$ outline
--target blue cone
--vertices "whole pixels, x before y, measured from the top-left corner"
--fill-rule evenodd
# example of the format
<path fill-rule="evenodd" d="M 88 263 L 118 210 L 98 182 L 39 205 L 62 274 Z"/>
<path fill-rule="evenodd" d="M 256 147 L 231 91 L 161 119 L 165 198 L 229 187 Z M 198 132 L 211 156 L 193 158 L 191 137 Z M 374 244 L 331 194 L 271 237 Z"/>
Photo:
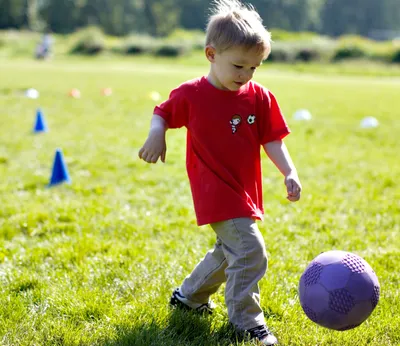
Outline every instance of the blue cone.
<path fill-rule="evenodd" d="M 65 163 L 61 149 L 57 149 L 55 155 L 54 163 L 53 166 L 52 173 L 49 185 L 50 186 L 56 185 L 64 182 L 69 183 L 71 183 L 71 179 L 70 179 L 66 164 Z"/>
<path fill-rule="evenodd" d="M 37 109 L 36 116 L 36 121 L 34 127 L 34 132 L 36 133 L 43 132 L 47 132 L 47 126 L 45 122 L 44 116 L 41 110 L 39 109 Z"/>

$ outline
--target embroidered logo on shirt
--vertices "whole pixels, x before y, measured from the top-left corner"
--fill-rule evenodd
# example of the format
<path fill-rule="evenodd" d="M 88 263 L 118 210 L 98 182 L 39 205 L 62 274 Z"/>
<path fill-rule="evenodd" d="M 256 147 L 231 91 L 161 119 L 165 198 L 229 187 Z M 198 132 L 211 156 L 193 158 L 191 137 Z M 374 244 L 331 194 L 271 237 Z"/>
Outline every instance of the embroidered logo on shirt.
<path fill-rule="evenodd" d="M 254 124 L 256 120 L 256 116 L 254 115 L 249 115 L 247 119 L 248 124 L 252 125 L 253 124 Z"/>
<path fill-rule="evenodd" d="M 241 123 L 242 120 L 240 115 L 236 114 L 235 114 L 230 121 L 231 126 L 232 128 L 232 132 L 233 134 L 237 132 L 237 129 Z"/>

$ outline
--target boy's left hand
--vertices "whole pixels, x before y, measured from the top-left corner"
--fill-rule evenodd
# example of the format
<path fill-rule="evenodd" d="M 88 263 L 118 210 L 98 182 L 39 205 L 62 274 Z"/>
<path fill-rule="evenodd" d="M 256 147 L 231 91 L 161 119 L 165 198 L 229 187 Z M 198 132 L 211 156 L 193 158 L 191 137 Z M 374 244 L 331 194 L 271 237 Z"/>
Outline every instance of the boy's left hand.
<path fill-rule="evenodd" d="M 298 175 L 294 172 L 290 172 L 285 178 L 285 184 L 287 188 L 287 199 L 292 202 L 298 201 L 300 198 L 302 188 Z"/>

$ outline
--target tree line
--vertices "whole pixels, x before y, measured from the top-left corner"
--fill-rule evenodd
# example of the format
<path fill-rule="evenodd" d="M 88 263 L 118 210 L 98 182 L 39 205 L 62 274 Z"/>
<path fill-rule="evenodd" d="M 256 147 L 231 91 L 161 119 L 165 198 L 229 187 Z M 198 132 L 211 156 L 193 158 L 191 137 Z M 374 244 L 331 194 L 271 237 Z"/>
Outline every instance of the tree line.
<path fill-rule="evenodd" d="M 25 29 L 38 31 L 49 30 L 56 33 L 69 33 L 86 26 L 93 25 L 99 26 L 106 34 L 121 36 L 135 32 L 157 36 L 166 36 L 176 28 L 195 29 L 203 30 L 205 27 L 211 0 L 0 0 L 0 29 Z M 389 39 L 392 33 L 400 32 L 400 0 L 249 0 L 256 8 L 262 17 L 267 28 L 278 28 L 290 31 L 311 31 L 330 36 L 339 36 L 345 34 L 353 34 L 365 36 L 381 36 Z"/>

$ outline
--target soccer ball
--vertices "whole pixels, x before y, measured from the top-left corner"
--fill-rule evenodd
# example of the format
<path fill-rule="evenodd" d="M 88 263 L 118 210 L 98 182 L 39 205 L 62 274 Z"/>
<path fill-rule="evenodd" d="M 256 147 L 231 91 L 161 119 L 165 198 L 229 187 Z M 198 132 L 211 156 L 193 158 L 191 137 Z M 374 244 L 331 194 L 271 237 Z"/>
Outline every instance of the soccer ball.
<path fill-rule="evenodd" d="M 378 279 L 374 271 L 366 261 L 357 255 L 348 252 L 335 250 L 322 253 L 312 260 L 305 270 L 300 279 L 299 286 L 299 293 L 300 303 L 306 315 L 314 322 L 326 328 L 342 331 L 351 329 L 357 327 L 367 319 L 378 304 L 380 293 L 380 287 Z"/>

